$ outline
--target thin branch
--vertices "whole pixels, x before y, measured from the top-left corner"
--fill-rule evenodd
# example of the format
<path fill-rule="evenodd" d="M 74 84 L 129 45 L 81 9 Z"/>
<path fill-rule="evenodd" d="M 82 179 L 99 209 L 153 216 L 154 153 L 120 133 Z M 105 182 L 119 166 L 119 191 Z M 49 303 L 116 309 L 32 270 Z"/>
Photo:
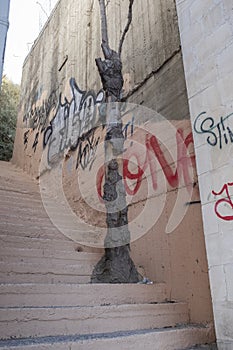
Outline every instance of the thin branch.
<path fill-rule="evenodd" d="M 127 23 L 120 40 L 118 52 L 120 58 L 122 50 L 122 49 L 125 38 L 128 31 L 131 23 L 132 21 L 132 11 L 134 0 L 129 0 L 128 18 L 128 19 Z"/>
<path fill-rule="evenodd" d="M 108 34 L 107 22 L 106 11 L 106 7 L 105 0 L 99 0 L 100 9 L 101 25 L 102 41 L 102 45 L 109 47 Z"/>

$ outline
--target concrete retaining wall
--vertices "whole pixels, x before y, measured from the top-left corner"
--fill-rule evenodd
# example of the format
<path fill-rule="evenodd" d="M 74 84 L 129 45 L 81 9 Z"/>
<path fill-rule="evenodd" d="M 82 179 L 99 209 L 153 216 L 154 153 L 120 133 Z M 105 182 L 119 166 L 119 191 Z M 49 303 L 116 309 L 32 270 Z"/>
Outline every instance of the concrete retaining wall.
<path fill-rule="evenodd" d="M 147 124 L 135 123 L 133 114 L 129 113 L 124 119 L 127 155 L 130 162 L 124 166 L 131 234 L 135 240 L 132 244 L 132 255 L 136 264 L 142 267 L 143 274 L 158 282 L 166 282 L 170 299 L 188 301 L 191 322 L 211 322 L 212 316 L 207 266 L 193 148 L 193 143 L 179 37 L 175 4 L 172 0 L 148 1 L 135 1 L 132 26 L 127 36 L 123 50 L 124 96 L 127 101 L 142 106 L 142 115 L 153 114 L 149 108 L 160 113 L 153 116 Z M 61 0 L 35 43 L 24 64 L 22 84 L 22 93 L 13 161 L 33 176 L 39 178 L 42 192 L 51 191 L 57 211 L 52 219 L 59 220 L 65 231 L 62 221 L 63 206 L 57 206 L 61 198 L 66 198 L 69 205 L 81 220 L 83 225 L 88 223 L 99 230 L 94 238 L 98 243 L 99 235 L 105 231 L 105 215 L 99 195 L 102 190 L 102 175 L 104 131 L 102 127 L 96 128 L 97 112 L 103 98 L 100 81 L 95 64 L 95 58 L 101 56 L 100 43 L 100 24 L 98 2 L 91 0 L 79 1 Z M 111 1 L 107 7 L 109 22 L 109 35 L 112 48 L 116 47 L 125 24 L 128 4 L 127 0 L 121 2 Z M 49 168 L 53 175 L 51 184 L 45 181 L 44 170 Z M 62 159 L 62 167 L 56 167 L 57 159 Z M 72 227 L 65 233 L 72 236 Z"/>

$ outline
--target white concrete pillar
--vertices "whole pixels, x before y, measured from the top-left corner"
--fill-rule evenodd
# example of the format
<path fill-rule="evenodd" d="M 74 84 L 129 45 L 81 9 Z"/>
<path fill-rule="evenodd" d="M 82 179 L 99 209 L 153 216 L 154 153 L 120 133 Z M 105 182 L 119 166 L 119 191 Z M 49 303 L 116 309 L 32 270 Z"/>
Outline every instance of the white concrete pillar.
<path fill-rule="evenodd" d="M 217 339 L 219 350 L 233 350 L 233 344 L 233 4 L 232 0 L 176 0 L 183 58 L 188 95 L 195 147 L 196 158 L 201 198 L 204 228 L 213 306 Z"/>

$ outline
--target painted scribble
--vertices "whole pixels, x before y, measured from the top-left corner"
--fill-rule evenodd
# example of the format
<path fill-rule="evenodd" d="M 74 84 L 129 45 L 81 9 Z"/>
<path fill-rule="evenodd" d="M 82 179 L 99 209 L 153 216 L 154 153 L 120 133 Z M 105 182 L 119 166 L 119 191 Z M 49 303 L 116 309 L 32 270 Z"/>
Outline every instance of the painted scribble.
<path fill-rule="evenodd" d="M 125 188 L 128 195 L 134 196 L 140 189 L 146 170 L 149 169 L 151 177 L 153 189 L 156 191 L 158 187 L 157 174 L 158 170 L 157 167 L 159 163 L 162 170 L 169 185 L 173 188 L 177 188 L 183 179 L 184 181 L 184 185 L 188 188 L 192 182 L 192 178 L 189 170 L 194 166 L 194 156 L 189 154 L 188 149 L 189 145 L 193 143 L 193 138 L 191 133 L 184 137 L 182 129 L 178 129 L 176 135 L 177 157 L 176 163 L 178 167 L 174 170 L 172 165 L 170 164 L 161 148 L 158 140 L 156 136 L 148 133 L 145 136 L 145 146 L 144 144 L 145 154 L 144 158 L 141 152 L 137 152 L 137 148 L 130 147 L 126 150 L 123 162 L 123 175 Z M 102 197 L 102 188 L 104 176 L 104 165 L 98 170 L 96 184 L 98 193 L 100 200 Z M 137 171 L 134 172 L 130 171 L 130 163 L 131 159 L 136 160 Z"/>
<path fill-rule="evenodd" d="M 35 103 L 34 103 L 24 115 L 23 120 L 25 127 L 29 127 L 33 129 L 34 130 L 38 130 L 43 132 L 45 128 L 47 120 L 49 116 L 51 111 L 57 106 L 57 96 L 56 91 L 52 91 L 48 98 L 49 99 L 43 99 L 39 104 Z"/>
<path fill-rule="evenodd" d="M 34 104 L 24 116 L 23 119 L 25 127 L 28 127 L 35 131 L 33 143 L 32 147 L 35 153 L 40 139 L 40 134 L 43 134 L 43 148 L 47 147 L 47 156 L 49 164 L 56 162 L 66 149 L 76 150 L 81 145 L 89 131 L 96 126 L 97 107 L 101 104 L 104 98 L 104 94 L 102 90 L 97 94 L 93 91 L 82 91 L 78 86 L 74 78 L 71 78 L 69 82 L 71 94 L 71 98 L 70 99 L 60 92 L 58 99 L 56 92 L 52 92 L 47 100 L 43 100 L 41 105 Z M 28 144 L 28 134 L 25 133 L 24 143 Z"/>
<path fill-rule="evenodd" d="M 43 148 L 50 166 L 55 165 L 63 156 L 65 151 L 74 151 L 76 169 L 91 171 L 97 156 L 97 150 L 101 140 L 101 128 L 105 128 L 106 105 L 104 101 L 104 94 L 102 90 L 97 93 L 91 90 L 85 92 L 79 88 L 73 77 L 69 81 L 69 90 L 68 94 L 60 93 L 56 99 L 55 91 L 51 93 L 48 99 L 44 99 L 41 106 L 34 102 L 33 106 L 24 116 L 25 126 L 31 126 L 24 134 L 24 143 L 26 148 L 30 137 L 33 137 L 32 147 L 35 153 L 39 142 L 43 142 Z M 123 123 L 122 127 L 124 137 L 128 144 L 124 151 L 123 168 L 123 180 L 127 195 L 132 196 L 136 195 L 142 186 L 145 177 L 151 181 L 151 188 L 155 193 L 159 188 L 158 173 L 161 169 L 168 185 L 174 189 L 185 185 L 191 192 L 192 176 L 192 168 L 194 164 L 194 155 L 189 154 L 189 147 L 193 142 L 192 132 L 184 135 L 184 130 L 180 128 L 174 130 L 173 134 L 176 150 L 176 160 L 169 156 L 169 150 L 162 146 L 156 135 L 143 129 L 143 122 L 137 119 L 141 112 L 134 106 L 127 106 L 122 103 Z M 102 191 L 105 173 L 104 165 L 95 173 L 97 194 L 102 202 Z M 141 131 L 140 138 L 141 146 L 137 148 L 137 138 L 139 128 Z M 140 125 L 138 130 L 138 121 Z M 143 150 L 138 148 L 142 146 Z"/>
<path fill-rule="evenodd" d="M 57 161 L 57 157 L 59 157 L 65 149 L 69 148 L 72 150 L 76 150 L 80 142 L 79 138 L 87 133 L 96 126 L 97 122 L 96 115 L 97 117 L 97 105 L 103 101 L 104 95 L 102 91 L 101 91 L 96 95 L 94 91 L 83 91 L 79 89 L 74 78 L 70 78 L 70 86 L 72 94 L 72 97 L 69 101 L 67 97 L 60 94 L 58 106 L 54 116 L 44 133 L 43 143 L 44 147 L 48 144 L 48 163 L 52 163 Z"/>
<path fill-rule="evenodd" d="M 220 117 L 220 119 L 217 123 L 215 120 L 212 116 L 207 116 L 207 112 L 201 112 L 197 117 L 195 120 L 194 125 L 194 129 L 196 133 L 206 135 L 207 137 L 206 141 L 209 145 L 213 147 L 218 146 L 220 150 L 221 149 L 222 149 L 224 145 L 229 145 L 227 144 L 233 143 L 233 132 L 229 125 L 226 125 L 226 121 L 233 117 L 233 113 L 231 113 L 224 117 Z"/>
<path fill-rule="evenodd" d="M 224 194 L 224 198 L 221 198 L 216 201 L 214 208 L 216 214 L 218 218 L 219 218 L 226 221 L 232 221 L 233 219 L 233 203 L 232 199 L 230 195 L 229 187 L 233 187 L 233 183 L 225 183 L 219 192 L 212 190 L 212 194 L 216 196 L 223 196 Z M 228 214 L 224 214 L 222 210 L 224 206 L 226 208 L 228 209 Z"/>
<path fill-rule="evenodd" d="M 23 136 L 24 142 L 24 149 L 26 149 L 28 145 L 29 135 L 30 130 L 26 130 L 28 131 L 25 131 Z"/>
<path fill-rule="evenodd" d="M 100 137 L 95 137 L 95 128 L 94 128 L 90 130 L 90 131 L 79 138 L 77 155 L 76 168 L 77 169 L 80 165 L 84 171 L 87 167 L 90 171 L 91 170 L 94 160 L 95 162 L 97 149 L 100 139 Z"/>
<path fill-rule="evenodd" d="M 34 138 L 32 147 L 35 153 L 39 141 L 39 137 L 41 133 L 43 133 L 47 126 L 49 122 L 49 119 L 50 113 L 54 111 L 57 105 L 57 98 L 56 91 L 52 91 L 48 98 L 46 99 L 42 99 L 42 101 L 38 100 L 33 103 L 28 109 L 26 113 L 24 114 L 23 119 L 24 126 L 31 129 L 37 133 L 34 134 Z M 28 135 L 27 132 L 25 132 L 26 136 Z M 32 99 L 36 101 L 36 98 Z"/>

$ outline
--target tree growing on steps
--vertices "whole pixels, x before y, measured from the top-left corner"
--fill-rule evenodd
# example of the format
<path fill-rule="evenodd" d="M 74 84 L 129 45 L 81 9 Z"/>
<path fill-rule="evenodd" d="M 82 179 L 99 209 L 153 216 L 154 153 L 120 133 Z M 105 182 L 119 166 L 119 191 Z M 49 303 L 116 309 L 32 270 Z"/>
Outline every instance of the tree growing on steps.
<path fill-rule="evenodd" d="M 128 209 L 126 201 L 126 194 L 122 178 L 122 161 L 124 146 L 124 138 L 122 130 L 122 123 L 120 103 L 122 94 L 123 82 L 121 54 L 124 41 L 132 20 L 132 12 L 134 0 L 129 0 L 128 16 L 128 20 L 120 40 L 118 51 L 111 49 L 109 45 L 106 11 L 106 0 L 99 0 L 101 24 L 102 43 L 101 45 L 104 57 L 104 60 L 97 58 L 96 63 L 106 95 L 106 132 L 104 144 L 105 152 L 105 174 L 104 193 L 103 197 L 106 209 L 106 214 L 107 232 L 104 243 L 105 251 L 104 255 L 94 268 L 91 279 L 91 283 L 137 283 L 143 278 L 138 272 L 130 256 L 130 233 L 128 227 Z"/>

